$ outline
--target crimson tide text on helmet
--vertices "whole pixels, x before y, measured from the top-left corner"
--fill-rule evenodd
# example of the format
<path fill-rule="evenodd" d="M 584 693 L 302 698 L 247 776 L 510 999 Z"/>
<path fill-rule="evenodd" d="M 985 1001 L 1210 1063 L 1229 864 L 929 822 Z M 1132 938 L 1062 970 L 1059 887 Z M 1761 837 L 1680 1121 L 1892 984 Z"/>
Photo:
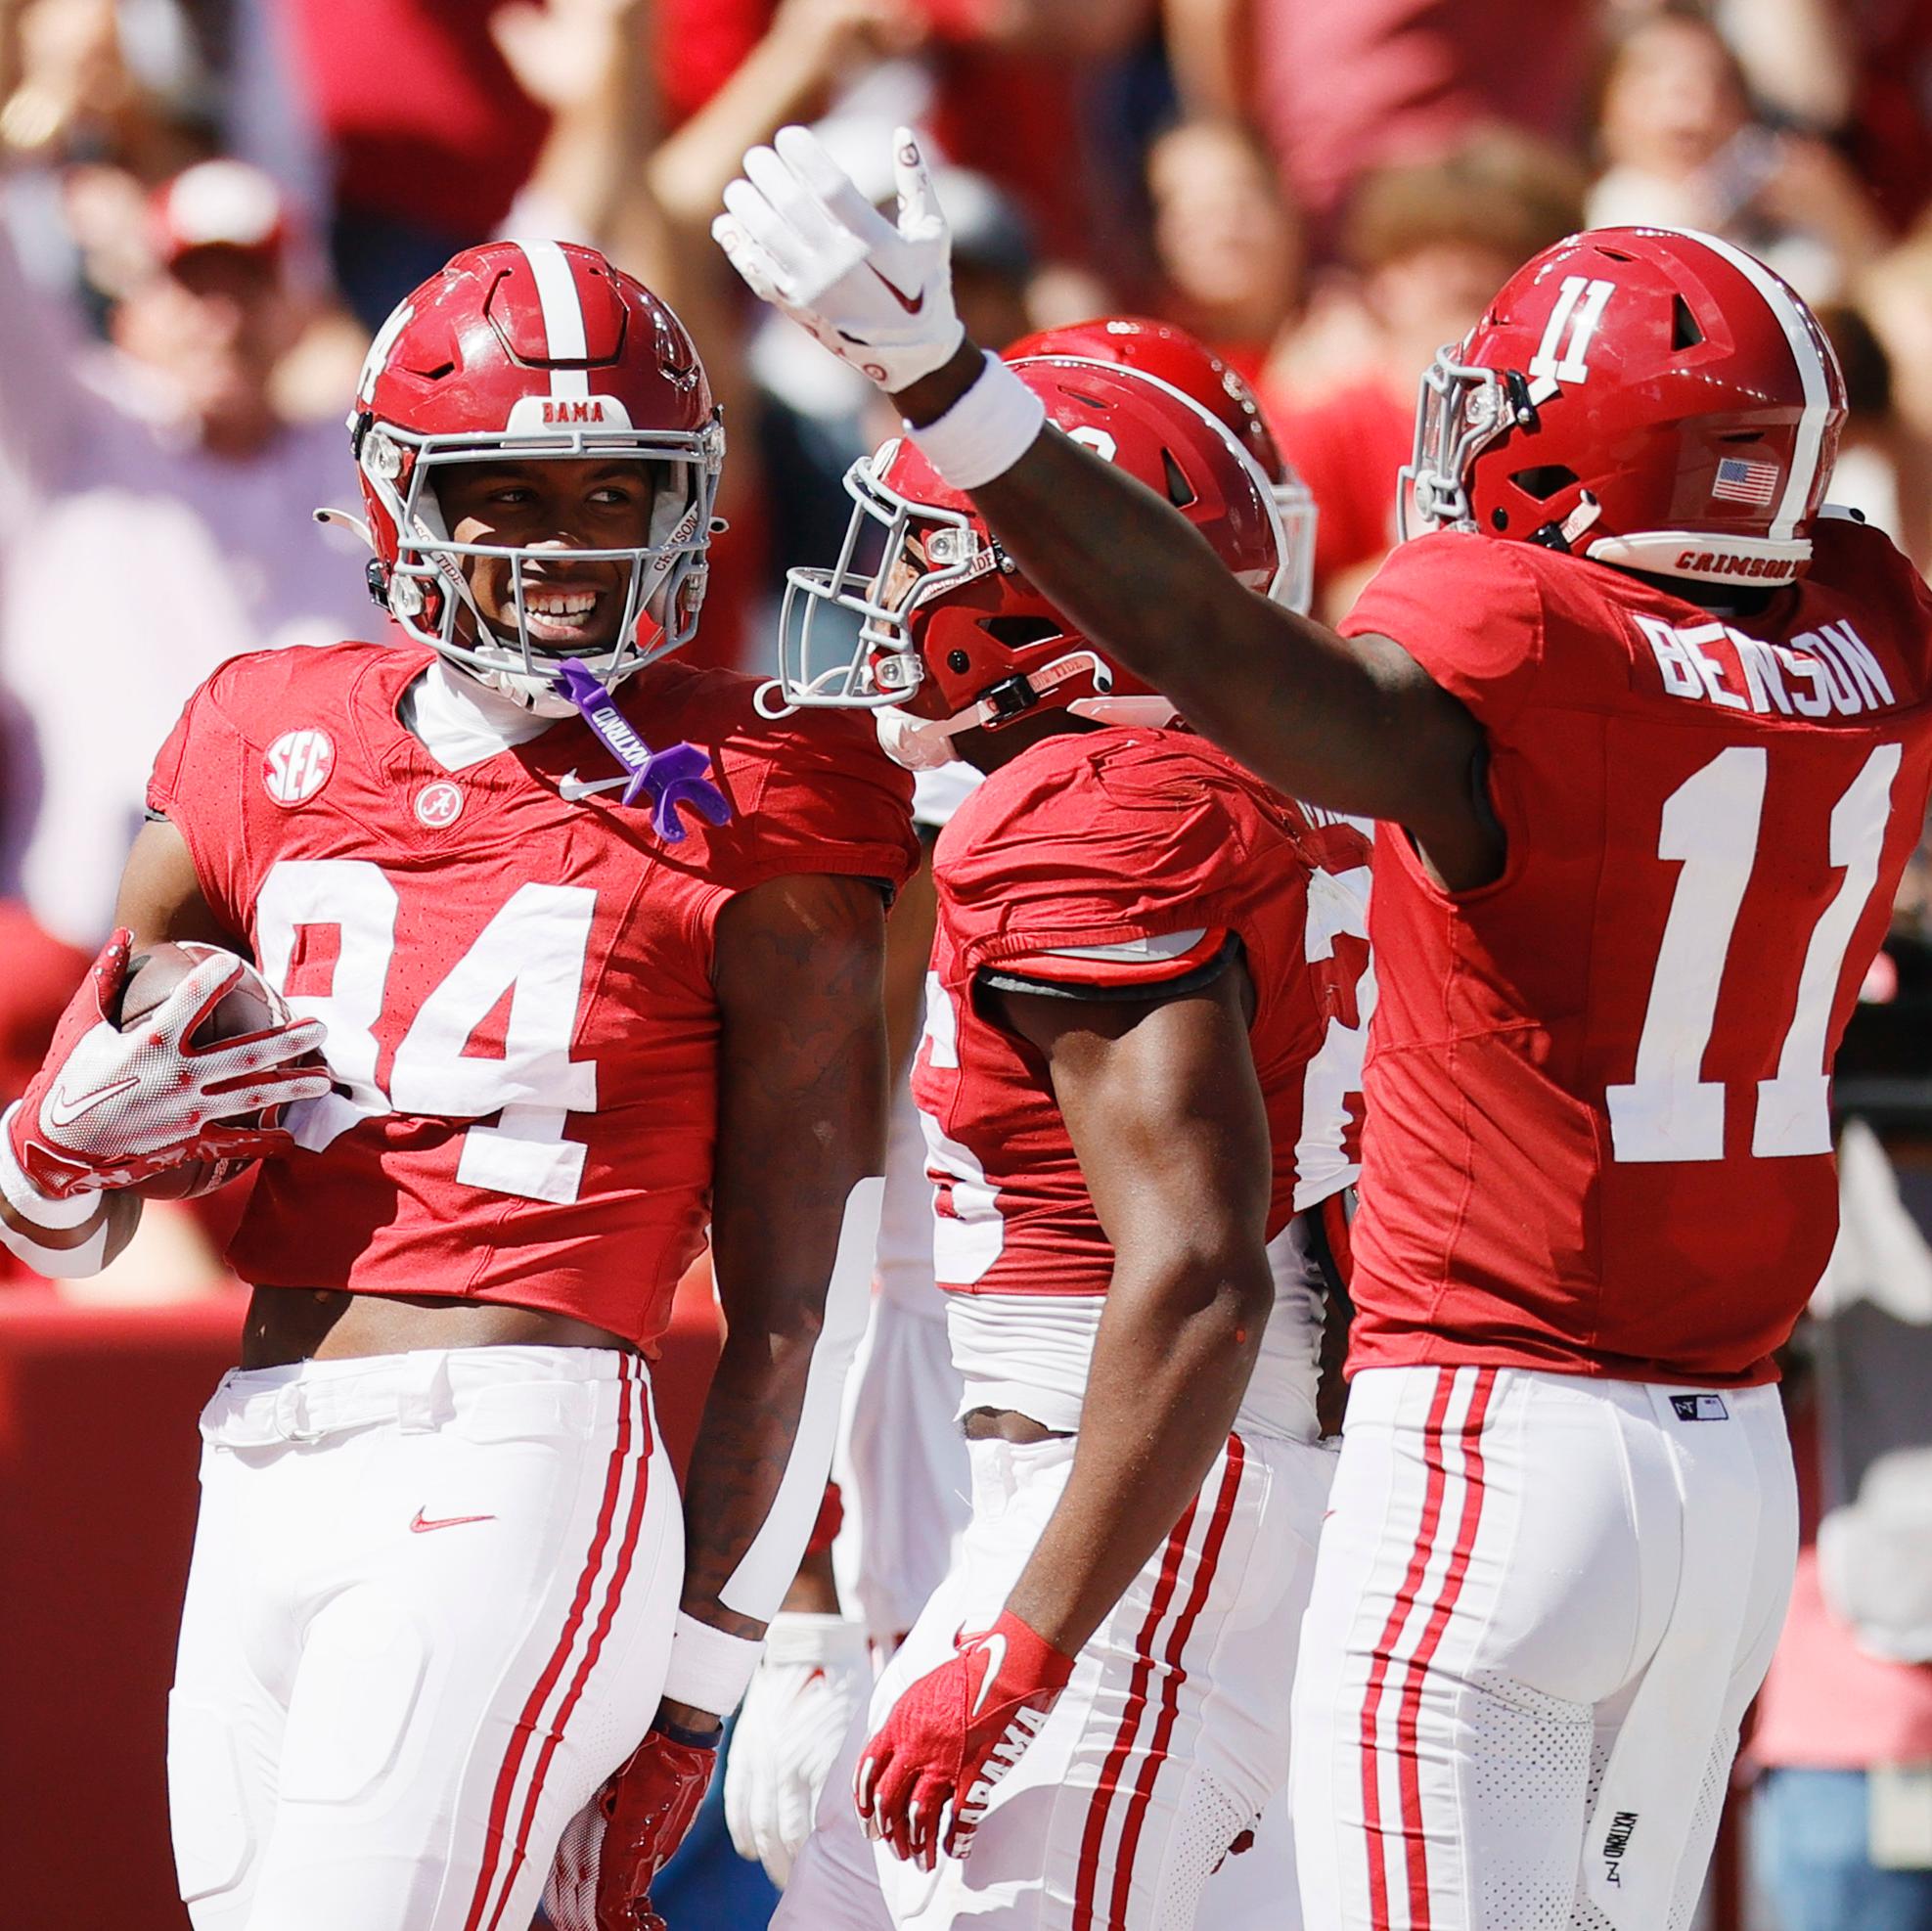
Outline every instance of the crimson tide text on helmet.
<path fill-rule="evenodd" d="M 1171 323 L 1122 314 L 1035 332 L 1010 344 L 1001 354 L 1009 362 L 1046 357 L 1101 361 L 1133 368 L 1175 388 L 1208 410 L 1236 435 L 1266 475 L 1281 516 L 1284 543 L 1281 566 L 1269 595 L 1286 606 L 1306 613 L 1312 602 L 1317 509 L 1312 494 L 1281 451 L 1256 393 L 1243 376 L 1199 338 Z"/>
<path fill-rule="evenodd" d="M 371 589 L 402 629 L 488 684 L 546 713 L 567 714 L 571 706 L 557 691 L 555 656 L 531 641 L 525 616 L 523 567 L 552 550 L 452 541 L 435 488 L 438 474 L 457 463 L 616 458 L 648 463 L 656 472 L 649 540 L 638 548 L 574 552 L 582 560 L 630 564 L 626 607 L 613 646 L 584 659 L 607 687 L 692 638 L 703 594 L 724 434 L 701 363 L 682 323 L 651 292 L 590 248 L 552 242 L 500 242 L 464 251 L 399 304 L 374 338 L 348 422 L 374 550 Z M 465 560 L 479 555 L 510 560 L 517 634 L 505 636 L 484 621 L 465 579 Z"/>
<path fill-rule="evenodd" d="M 1043 703 L 1111 722 L 1171 722 L 1173 705 L 1114 664 L 1021 575 L 966 494 L 945 482 L 910 440 L 893 439 L 849 470 L 844 484 L 855 505 L 838 560 L 831 569 L 790 569 L 781 626 L 781 671 L 772 692 L 788 705 L 860 706 L 881 710 L 880 740 L 899 761 L 919 770 L 950 761 L 952 737 L 969 728 L 997 729 Z M 1042 398 L 1049 422 L 1151 488 L 1194 524 L 1238 580 L 1264 593 L 1280 568 L 1281 526 L 1265 480 L 1248 455 L 1214 416 L 1169 386 L 1123 366 L 1048 360 L 1014 363 L 1014 374 Z M 883 536 L 876 566 L 860 566 L 861 546 Z"/>
<path fill-rule="evenodd" d="M 1671 577 L 1777 585 L 1809 565 L 1812 527 L 1831 473 L 1847 402 L 1837 359 L 1810 308 L 1780 278 L 1739 247 L 1713 237 L 1660 227 L 1588 230 L 1543 251 L 1508 281 L 1461 345 L 1444 348 L 1422 381 L 1414 457 L 1404 475 L 1400 512 L 1407 532 L 1409 485 L 1421 522 L 1551 545 L 1610 565 Z"/>

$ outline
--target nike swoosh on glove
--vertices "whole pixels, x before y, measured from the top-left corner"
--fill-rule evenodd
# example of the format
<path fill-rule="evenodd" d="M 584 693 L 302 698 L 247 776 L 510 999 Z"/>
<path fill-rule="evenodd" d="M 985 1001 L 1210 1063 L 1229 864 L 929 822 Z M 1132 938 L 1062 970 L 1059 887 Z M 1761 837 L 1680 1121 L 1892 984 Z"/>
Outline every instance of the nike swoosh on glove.
<path fill-rule="evenodd" d="M 320 1020 L 289 1018 L 286 1008 L 245 959 L 222 951 L 197 965 L 139 1025 L 124 1033 L 114 1023 L 130 965 L 131 935 L 125 927 L 114 932 L 65 1010 L 43 1064 L 8 1120 L 13 1155 L 32 1186 L 51 1198 L 132 1185 L 193 1157 L 253 1159 L 292 1145 L 280 1130 L 225 1126 L 222 1121 L 326 1094 L 332 1086 L 327 1067 L 290 1064 L 319 1051 L 326 1032 Z M 204 1019 L 247 977 L 282 1019 L 259 1034 L 200 1048 L 188 1044 Z"/>
<path fill-rule="evenodd" d="M 863 1626 L 838 1615 L 781 1611 L 769 1625 L 764 1649 L 738 1717 L 726 1762 L 724 1795 L 727 1824 L 735 1847 L 742 1857 L 758 1862 L 781 1889 L 812 1826 L 818 1801 L 853 1721 L 872 1688 L 872 1672 Z"/>
<path fill-rule="evenodd" d="M 831 351 L 890 393 L 944 365 L 964 338 L 950 280 L 950 236 L 920 143 L 909 128 L 895 132 L 896 222 L 876 209 L 806 128 L 790 125 L 778 131 L 772 147 L 753 148 L 744 156 L 743 175 L 726 187 L 725 212 L 711 225 L 714 238 L 753 292 L 788 315 Z"/>
<path fill-rule="evenodd" d="M 995 1788 L 1038 1732 L 1070 1678 L 1074 1662 L 1009 1611 L 1004 1611 L 988 1632 L 957 1639 L 955 1655 L 903 1691 L 860 1755 L 854 1796 L 870 1836 L 883 1839 L 895 1855 L 930 1870 L 939 1852 L 966 1857 Z"/>
<path fill-rule="evenodd" d="M 565 1829 L 545 1887 L 544 1908 L 558 1931 L 667 1931 L 650 1903 L 650 1886 L 685 1837 L 699 1809 L 716 1761 L 717 1744 L 698 1745 L 672 1738 L 653 1726 L 629 1761 L 611 1776 Z"/>

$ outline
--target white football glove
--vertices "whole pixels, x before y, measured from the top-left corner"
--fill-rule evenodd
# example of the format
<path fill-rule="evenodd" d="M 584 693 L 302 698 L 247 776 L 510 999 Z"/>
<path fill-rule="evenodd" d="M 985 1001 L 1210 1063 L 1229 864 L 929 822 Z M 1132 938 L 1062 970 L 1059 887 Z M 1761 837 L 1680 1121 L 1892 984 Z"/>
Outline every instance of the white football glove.
<path fill-rule="evenodd" d="M 62 1017 L 45 1061 L 7 1121 L 11 1158 L 38 1193 L 57 1199 L 105 1188 L 130 1186 L 190 1157 L 254 1158 L 290 1145 L 285 1131 L 223 1122 L 329 1093 L 332 1079 L 326 1066 L 292 1064 L 319 1051 L 326 1031 L 319 1019 L 294 1019 L 246 960 L 214 947 L 141 1023 L 123 1032 L 107 1014 L 116 1011 L 130 966 L 131 940 L 125 928 L 114 932 Z M 190 1038 L 228 993 L 247 980 L 265 997 L 277 1017 L 272 1028 L 246 1038 L 196 1048 Z"/>
<path fill-rule="evenodd" d="M 794 125 L 779 129 L 772 148 L 754 147 L 743 158 L 744 175 L 725 190 L 726 212 L 714 221 L 711 233 L 753 292 L 787 314 L 830 349 L 888 392 L 896 392 L 945 364 L 964 339 L 950 279 L 950 238 L 917 136 L 903 127 L 895 133 L 896 226 L 873 206 L 808 129 Z"/>
<path fill-rule="evenodd" d="M 741 1856 L 760 1862 L 773 1882 L 783 1887 L 811 1827 L 821 1790 L 832 1771 L 855 1715 L 871 1695 L 873 1677 L 863 1626 L 838 1615 L 781 1612 L 769 1626 L 764 1652 L 739 1714 L 727 1756 L 724 1797 L 728 1829 Z"/>

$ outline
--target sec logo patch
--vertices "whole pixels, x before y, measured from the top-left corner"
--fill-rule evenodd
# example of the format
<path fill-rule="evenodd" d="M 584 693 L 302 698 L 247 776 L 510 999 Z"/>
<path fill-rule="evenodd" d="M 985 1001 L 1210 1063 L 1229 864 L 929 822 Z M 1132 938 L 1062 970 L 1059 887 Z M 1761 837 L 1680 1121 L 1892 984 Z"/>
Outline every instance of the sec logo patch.
<path fill-rule="evenodd" d="M 313 798 L 327 783 L 335 761 L 334 743 L 326 732 L 312 727 L 288 731 L 276 740 L 265 754 L 262 766 L 263 785 L 270 798 L 279 805 L 291 809 Z"/>
<path fill-rule="evenodd" d="M 422 825 L 428 829 L 441 829 L 455 822 L 463 810 L 464 795 L 458 786 L 446 781 L 439 781 L 427 786 L 416 797 L 414 805 L 415 814 Z"/>

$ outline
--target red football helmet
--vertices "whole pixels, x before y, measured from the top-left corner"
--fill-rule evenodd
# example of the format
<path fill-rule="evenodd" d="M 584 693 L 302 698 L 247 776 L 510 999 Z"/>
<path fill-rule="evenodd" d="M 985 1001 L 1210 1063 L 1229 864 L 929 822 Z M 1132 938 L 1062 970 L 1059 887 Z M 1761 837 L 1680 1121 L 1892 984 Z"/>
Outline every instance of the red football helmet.
<path fill-rule="evenodd" d="M 1208 410 L 1234 433 L 1261 469 L 1275 498 L 1284 536 L 1282 562 L 1270 596 L 1288 607 L 1305 612 L 1311 605 L 1317 509 L 1310 491 L 1282 455 L 1252 385 L 1197 337 L 1174 325 L 1145 317 L 1113 316 L 1035 332 L 1019 338 L 1001 352 L 1008 363 L 1044 357 L 1101 361 L 1129 367 L 1169 385 Z"/>
<path fill-rule="evenodd" d="M 543 712 L 568 713 L 553 683 L 555 655 L 531 640 L 523 616 L 523 565 L 538 550 L 451 541 L 434 483 L 446 466 L 493 460 L 633 458 L 657 470 L 649 543 L 636 549 L 583 551 L 583 558 L 631 564 L 627 603 L 614 646 L 584 660 L 607 686 L 692 638 L 703 594 L 714 499 L 725 447 L 720 420 L 693 341 L 672 311 L 641 284 L 587 247 L 548 242 L 500 242 L 464 251 L 399 304 L 377 335 L 363 368 L 348 425 L 368 517 L 372 592 L 404 630 L 483 681 Z M 486 624 L 464 578 L 463 559 L 481 554 L 510 559 L 518 634 L 505 637 Z"/>
<path fill-rule="evenodd" d="M 1423 379 L 1413 462 L 1403 472 L 1421 521 L 1553 545 L 1619 567 L 1687 579 L 1782 583 L 1808 566 L 1812 524 L 1830 475 L 1847 402 L 1837 360 L 1810 308 L 1781 279 L 1740 248 L 1715 238 L 1662 227 L 1589 230 L 1543 251 L 1511 278 L 1460 347 L 1445 347 Z"/>
<path fill-rule="evenodd" d="M 946 483 L 910 440 L 892 439 L 849 470 L 844 483 L 856 506 L 834 567 L 788 570 L 777 692 L 788 705 L 863 706 L 881 710 L 881 740 L 896 759 L 916 770 L 949 762 L 951 737 L 968 728 L 996 729 L 1043 702 L 1110 721 L 1172 721 L 1173 705 L 1126 673 L 1065 620 L 1018 571 L 965 493 Z M 1255 465 L 1219 422 L 1191 400 L 1131 369 L 1091 362 L 1029 361 L 1013 371 L 1043 401 L 1050 422 L 1146 484 L 1196 526 L 1238 580 L 1264 593 L 1279 569 L 1281 537 L 1273 501 Z M 876 565 L 859 566 L 861 545 L 883 533 Z"/>

